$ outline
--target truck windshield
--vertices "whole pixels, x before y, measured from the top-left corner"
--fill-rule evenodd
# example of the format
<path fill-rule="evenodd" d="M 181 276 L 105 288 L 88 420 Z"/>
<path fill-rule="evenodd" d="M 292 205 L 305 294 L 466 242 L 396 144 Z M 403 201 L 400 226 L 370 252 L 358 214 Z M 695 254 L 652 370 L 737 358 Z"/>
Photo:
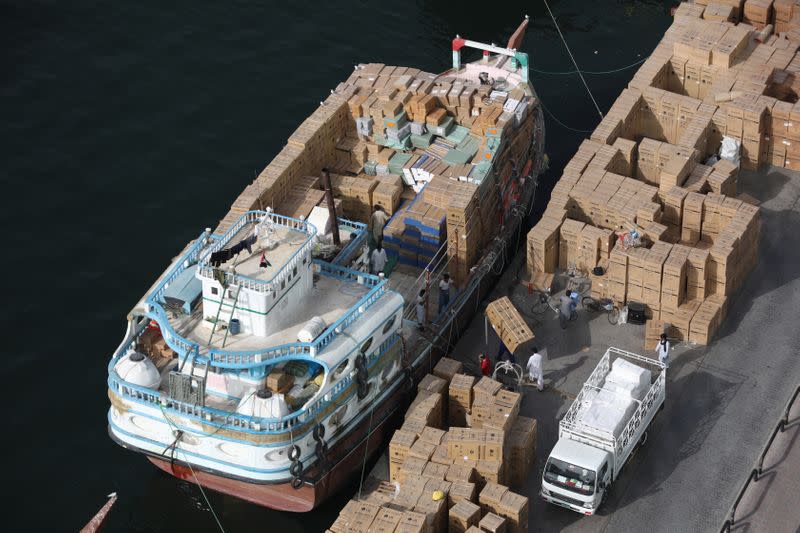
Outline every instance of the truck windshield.
<path fill-rule="evenodd" d="M 596 476 L 595 472 L 554 458 L 550 458 L 547 463 L 545 468 L 544 475 L 545 480 L 551 483 L 565 488 L 583 495 L 593 495 Z"/>

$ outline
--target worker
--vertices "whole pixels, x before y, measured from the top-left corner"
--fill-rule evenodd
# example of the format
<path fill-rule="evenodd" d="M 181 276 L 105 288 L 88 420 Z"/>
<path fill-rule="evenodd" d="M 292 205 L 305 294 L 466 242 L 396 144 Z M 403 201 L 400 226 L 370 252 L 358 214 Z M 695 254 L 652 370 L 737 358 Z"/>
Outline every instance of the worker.
<path fill-rule="evenodd" d="M 416 313 L 418 325 L 418 329 L 423 332 L 425 327 L 426 301 L 426 293 L 425 289 L 421 289 L 416 300 Z"/>
<path fill-rule="evenodd" d="M 659 361 L 667 367 L 669 366 L 669 356 L 670 344 L 667 338 L 666 333 L 661 333 L 659 341 L 656 348 L 656 351 Z"/>
<path fill-rule="evenodd" d="M 376 275 L 383 272 L 387 262 L 387 258 L 386 251 L 382 247 L 382 243 L 378 242 L 375 249 L 373 251 L 371 257 L 371 272 Z"/>
<path fill-rule="evenodd" d="M 498 352 L 496 357 L 497 361 L 502 361 L 507 354 L 507 358 L 510 363 L 514 364 L 516 363 L 515 356 L 511 352 L 506 346 L 504 342 L 500 338 Z"/>
<path fill-rule="evenodd" d="M 382 243 L 384 228 L 390 218 L 381 205 L 375 205 L 373 213 L 370 220 L 371 226 L 371 234 L 375 245 Z"/>
<path fill-rule="evenodd" d="M 542 356 L 539 352 L 537 347 L 532 347 L 533 352 L 528 361 L 526 367 L 531 382 L 536 382 L 539 391 L 543 391 L 543 373 Z"/>
<path fill-rule="evenodd" d="M 449 304 L 450 298 L 450 287 L 451 283 L 449 274 L 445 273 L 439 283 L 439 313 L 441 313 L 445 307 Z"/>
<path fill-rule="evenodd" d="M 484 353 L 479 354 L 479 358 L 481 374 L 488 377 L 491 375 L 491 363 L 489 359 Z"/>
<path fill-rule="evenodd" d="M 562 329 L 566 329 L 568 322 L 572 319 L 576 306 L 575 301 L 572 297 L 572 291 L 568 288 L 559 300 L 559 322 Z"/>

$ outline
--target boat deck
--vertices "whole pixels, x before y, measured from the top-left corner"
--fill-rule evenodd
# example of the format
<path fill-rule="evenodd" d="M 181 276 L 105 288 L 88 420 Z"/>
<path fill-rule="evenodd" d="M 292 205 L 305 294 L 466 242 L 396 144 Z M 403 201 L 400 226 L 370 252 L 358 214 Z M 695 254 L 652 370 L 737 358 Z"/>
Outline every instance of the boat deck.
<path fill-rule="evenodd" d="M 268 249 L 257 244 L 252 247 L 252 254 L 244 250 L 220 267 L 224 270 L 234 268 L 237 274 L 263 281 L 270 281 L 291 258 L 300 247 L 307 242 L 310 236 L 302 231 L 275 224 L 275 232 L 271 237 L 275 244 Z M 229 248 L 252 234 L 255 224 L 251 223 L 246 225 L 229 240 L 225 247 Z M 260 266 L 262 251 L 271 266 L 265 268 Z"/>
<path fill-rule="evenodd" d="M 478 61 L 465 64 L 463 69 L 458 72 L 457 77 L 474 83 L 480 83 L 480 74 L 484 72 L 488 74 L 491 79 L 498 80 L 505 79 L 509 86 L 513 87 L 521 83 L 521 79 L 518 73 L 507 69 L 509 62 L 511 59 L 505 56 L 495 56 L 490 63 L 485 63 Z M 522 84 L 523 88 L 526 85 Z"/>
<path fill-rule="evenodd" d="M 211 348 L 223 348 L 222 344 L 225 340 L 224 349 L 234 351 L 247 351 L 267 348 L 297 341 L 297 334 L 312 317 L 320 316 L 328 326 L 340 318 L 369 291 L 369 287 L 353 282 L 345 282 L 322 275 L 318 277 L 309 296 L 302 300 L 303 307 L 297 309 L 293 316 L 297 319 L 293 324 L 267 337 L 258 336 L 242 333 L 225 337 L 219 328 L 209 344 L 212 326 L 209 321 L 204 320 L 200 311 L 190 315 L 184 315 L 171 318 L 170 322 L 179 334 L 201 346 L 201 354 Z M 221 316 L 226 317 L 224 310 Z"/>

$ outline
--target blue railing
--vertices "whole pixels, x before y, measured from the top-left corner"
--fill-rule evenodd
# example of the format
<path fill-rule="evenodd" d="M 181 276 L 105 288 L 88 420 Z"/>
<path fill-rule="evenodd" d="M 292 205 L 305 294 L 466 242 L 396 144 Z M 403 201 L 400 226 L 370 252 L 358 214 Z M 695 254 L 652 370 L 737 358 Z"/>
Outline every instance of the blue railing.
<path fill-rule="evenodd" d="M 365 243 L 367 237 L 366 224 L 354 221 L 343 219 L 338 220 L 340 226 L 346 226 L 353 229 L 356 233 L 356 237 L 348 242 L 348 243 L 336 256 L 331 263 L 338 264 L 345 264 L 349 262 L 354 252 Z"/>
<path fill-rule="evenodd" d="M 196 362 L 220 368 L 239 369 L 254 368 L 276 363 L 282 357 L 312 359 L 315 354 L 365 313 L 367 309 L 385 293 L 385 281 L 372 275 L 322 261 L 314 261 L 322 275 L 346 282 L 355 282 L 369 287 L 369 291 L 342 317 L 331 325 L 315 341 L 308 343 L 293 343 L 251 352 L 234 352 L 212 349 L 208 357 L 199 355 L 199 345 L 179 335 L 172 326 L 160 300 L 168 286 L 184 271 L 210 254 L 225 238 L 210 237 L 218 243 L 209 248 L 205 248 L 210 236 L 203 232 L 167 273 L 146 299 L 146 316 L 157 321 L 166 343 L 178 353 L 180 359 L 193 355 Z M 335 390 L 305 409 L 278 420 L 259 419 L 208 407 L 203 407 L 177 401 L 153 390 L 126 382 L 117 375 L 114 366 L 138 337 L 141 331 L 131 337 L 130 341 L 121 345 L 109 362 L 108 371 L 108 387 L 121 396 L 209 422 L 216 422 L 255 432 L 281 432 L 316 415 L 319 410 L 344 392 L 351 381 L 349 377 L 342 380 Z M 228 233 L 235 231 L 236 225 Z"/>
<path fill-rule="evenodd" d="M 357 319 L 376 301 L 385 293 L 385 282 L 376 276 L 337 265 L 315 260 L 321 274 L 347 282 L 356 282 L 371 288 L 369 292 L 347 313 L 333 324 L 312 343 L 291 343 L 259 350 L 235 352 L 219 349 L 211 349 L 208 356 L 200 356 L 198 344 L 179 335 L 172 326 L 165 310 L 159 300 L 168 286 L 189 266 L 202 261 L 228 238 L 243 227 L 245 219 L 265 212 L 252 211 L 247 213 L 221 238 L 200 257 L 206 242 L 206 233 L 202 234 L 156 287 L 146 300 L 147 307 L 146 316 L 157 321 L 166 342 L 183 359 L 193 355 L 197 362 L 221 368 L 236 369 L 246 369 L 259 367 L 283 357 L 310 356 L 312 357 Z M 280 215 L 270 215 L 298 223 L 298 227 L 302 226 L 309 227 L 302 221 L 296 221 Z"/>
<path fill-rule="evenodd" d="M 162 393 L 124 381 L 117 374 L 114 367 L 119 358 L 113 357 L 108 366 L 108 387 L 119 396 L 162 409 L 169 413 L 176 413 L 202 422 L 225 427 L 232 427 L 248 433 L 269 434 L 277 434 L 284 433 L 293 427 L 315 418 L 318 413 L 328 405 L 337 401 L 346 391 L 353 379 L 348 376 L 339 381 L 331 391 L 304 409 L 280 418 L 261 418 L 249 416 L 205 406 L 201 406 L 175 400 Z M 382 345 L 380 355 L 384 355 L 399 342 L 399 336 L 394 334 L 391 341 Z M 369 366 L 375 365 L 380 357 L 375 357 Z"/>
<path fill-rule="evenodd" d="M 210 236 L 205 231 L 195 241 L 155 288 L 145 300 L 146 308 L 145 315 L 158 322 L 162 335 L 169 346 L 178 353 L 183 359 L 192 353 L 199 354 L 199 345 L 180 336 L 174 329 L 170 323 L 166 312 L 161 303 L 164 292 L 172 282 L 188 268 L 199 261 L 206 245 L 209 241 Z M 205 250 L 205 254 L 209 254 L 211 250 Z"/>

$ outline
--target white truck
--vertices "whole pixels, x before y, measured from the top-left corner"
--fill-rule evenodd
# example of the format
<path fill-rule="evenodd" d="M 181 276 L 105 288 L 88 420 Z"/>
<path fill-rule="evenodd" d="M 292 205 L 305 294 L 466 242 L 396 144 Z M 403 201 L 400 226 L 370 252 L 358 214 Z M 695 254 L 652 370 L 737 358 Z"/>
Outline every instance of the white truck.
<path fill-rule="evenodd" d="M 604 500 L 609 488 L 637 445 L 646 442 L 648 427 L 665 401 L 666 366 L 658 361 L 610 346 L 559 424 L 559 439 L 550 454 L 544 468 L 540 496 L 546 501 L 586 515 L 593 515 Z"/>

